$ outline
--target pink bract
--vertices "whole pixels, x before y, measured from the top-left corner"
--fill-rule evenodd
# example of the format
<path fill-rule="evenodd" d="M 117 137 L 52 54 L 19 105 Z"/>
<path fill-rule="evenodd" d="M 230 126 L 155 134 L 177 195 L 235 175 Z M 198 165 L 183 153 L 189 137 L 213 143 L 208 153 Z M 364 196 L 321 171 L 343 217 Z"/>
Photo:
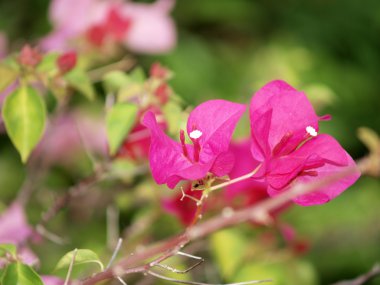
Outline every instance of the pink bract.
<path fill-rule="evenodd" d="M 180 180 L 188 180 L 192 181 L 204 178 L 209 171 L 217 176 L 227 175 L 232 168 L 234 161 L 234 157 L 228 150 L 232 134 L 238 121 L 242 115 L 245 109 L 244 105 L 238 104 L 223 100 L 210 100 L 200 105 L 191 112 L 187 124 L 187 134 L 193 143 L 188 145 L 185 141 L 185 132 L 181 130 L 180 137 L 180 142 L 175 141 L 166 135 L 158 125 L 154 114 L 151 112 L 146 113 L 143 119 L 143 124 L 150 129 L 151 135 L 151 143 L 149 156 L 152 173 L 155 180 L 158 184 L 167 184 L 170 188 L 174 188 Z"/>
<path fill-rule="evenodd" d="M 251 100 L 250 111 L 252 142 L 251 152 L 255 160 L 260 161 L 263 165 L 258 176 L 264 176 L 268 184 L 268 193 L 273 196 L 287 189 L 292 181 L 307 182 L 342 171 L 344 168 L 356 166 L 353 160 L 334 138 L 326 134 L 318 135 L 318 121 L 326 118 L 317 116 L 311 104 L 303 92 L 298 91 L 283 81 L 272 81 L 259 90 Z M 355 173 L 330 186 L 309 194 L 294 199 L 295 203 L 306 206 L 326 203 L 337 196 L 355 182 L 360 176 L 358 169 Z"/>

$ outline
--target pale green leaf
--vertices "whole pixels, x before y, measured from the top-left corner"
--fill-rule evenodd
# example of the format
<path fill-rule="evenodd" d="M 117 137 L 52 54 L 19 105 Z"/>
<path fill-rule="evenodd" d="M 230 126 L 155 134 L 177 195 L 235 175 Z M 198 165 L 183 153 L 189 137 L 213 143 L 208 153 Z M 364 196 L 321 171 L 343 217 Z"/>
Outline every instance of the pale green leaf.
<path fill-rule="evenodd" d="M 140 67 L 135 67 L 131 73 L 130 72 L 130 77 L 133 82 L 138 83 L 144 83 L 144 82 L 146 79 L 145 73 L 143 69 Z"/>
<path fill-rule="evenodd" d="M 16 256 L 17 252 L 17 247 L 13 244 L 0 244 L 0 256 L 4 256 L 6 253 L 10 253 L 12 256 Z"/>
<path fill-rule="evenodd" d="M 106 124 L 107 136 L 109 144 L 110 154 L 113 155 L 117 152 L 121 144 L 130 131 L 135 122 L 138 109 L 136 105 L 125 103 L 118 103 L 113 106 L 109 111 L 106 118 Z"/>
<path fill-rule="evenodd" d="M 2 275 L 2 277 L 1 284 L 6 285 L 43 285 L 43 283 L 41 279 L 37 273 L 30 267 L 27 265 L 20 263 L 10 263 L 6 268 Z"/>
<path fill-rule="evenodd" d="M 13 69 L 3 65 L 0 65 L 0 92 L 4 91 L 6 88 L 16 80 L 18 76 L 18 72 Z"/>
<path fill-rule="evenodd" d="M 227 229 L 215 233 L 212 235 L 210 240 L 211 242 L 212 251 L 219 267 L 220 271 L 226 279 L 229 279 L 236 271 L 242 263 L 244 258 L 244 253 L 247 251 L 248 243 L 244 236 L 236 229 Z"/>
<path fill-rule="evenodd" d="M 112 71 L 108 73 L 103 77 L 103 81 L 105 88 L 108 92 L 114 92 L 119 90 L 123 87 L 127 85 L 132 82 L 131 78 L 125 73 L 121 71 Z"/>
<path fill-rule="evenodd" d="M 78 67 L 72 70 L 65 75 L 65 79 L 66 79 L 70 86 L 77 90 L 85 96 L 90 100 L 93 100 L 95 97 L 95 91 L 91 81 L 85 71 Z"/>
<path fill-rule="evenodd" d="M 163 108 L 163 113 L 166 121 L 168 125 L 169 133 L 174 135 L 178 134 L 181 127 L 183 116 L 182 108 L 176 103 L 171 101 L 166 104 Z"/>
<path fill-rule="evenodd" d="M 90 250 L 86 249 L 78 249 L 76 253 L 74 265 L 74 268 L 76 265 L 89 264 L 93 263 L 98 264 L 102 272 L 104 269 L 104 267 L 97 254 L 94 252 Z M 72 261 L 73 257 L 75 251 L 70 251 L 61 258 L 57 264 L 55 271 L 63 270 L 67 270 L 69 267 Z"/>
<path fill-rule="evenodd" d="M 4 103 L 2 114 L 8 134 L 21 156 L 23 162 L 26 162 L 31 152 L 40 140 L 44 132 L 46 116 L 45 106 L 44 102 L 37 92 L 37 91 L 30 87 L 21 87 L 7 97 Z"/>

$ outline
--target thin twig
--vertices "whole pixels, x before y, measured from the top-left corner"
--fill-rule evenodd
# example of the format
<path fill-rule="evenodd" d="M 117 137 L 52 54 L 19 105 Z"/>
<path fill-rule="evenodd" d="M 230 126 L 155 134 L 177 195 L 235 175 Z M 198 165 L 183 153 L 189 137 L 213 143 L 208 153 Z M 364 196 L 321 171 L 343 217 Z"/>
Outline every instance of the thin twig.
<path fill-rule="evenodd" d="M 119 239 L 117 243 L 116 247 L 108 264 L 105 269 L 107 270 L 111 266 L 115 259 L 117 255 L 120 250 L 123 240 L 124 239 L 120 238 Z"/>
<path fill-rule="evenodd" d="M 147 248 L 147 249 L 122 260 L 116 265 L 118 272 L 124 272 L 124 274 L 140 272 L 144 272 L 156 264 L 178 253 L 179 249 L 191 241 L 198 239 L 224 228 L 250 221 L 262 221 L 268 216 L 270 212 L 291 201 L 298 196 L 314 192 L 319 189 L 335 183 L 340 180 L 351 175 L 357 171 L 357 167 L 347 167 L 339 173 L 325 177 L 313 183 L 305 184 L 296 184 L 288 190 L 274 197 L 265 200 L 250 207 L 237 211 L 232 212 L 231 215 L 220 215 L 187 229 L 184 233 Z M 84 280 L 83 285 L 93 285 L 98 282 L 113 278 L 117 276 L 116 271 L 111 269 L 104 271 Z M 140 264 L 146 260 L 154 257 L 159 255 L 155 262 L 152 262 L 140 267 L 132 267 L 138 264 Z"/>
<path fill-rule="evenodd" d="M 136 63 L 134 59 L 126 57 L 125 57 L 120 60 L 116 62 L 92 70 L 88 72 L 88 76 L 89 76 L 92 82 L 97 82 L 101 80 L 104 75 L 108 72 L 115 70 L 120 70 L 127 71 L 131 69 L 135 64 Z"/>
<path fill-rule="evenodd" d="M 211 187 L 210 188 L 209 190 L 212 191 L 220 189 L 235 183 L 237 183 L 250 178 L 254 176 L 259 170 L 261 168 L 262 164 L 259 164 L 253 171 L 244 175 L 228 181 L 223 183 L 221 183 Z"/>
<path fill-rule="evenodd" d="M 64 284 L 64 285 L 68 285 L 70 279 L 74 264 L 78 249 L 76 248 L 73 253 L 72 259 L 70 263 L 68 271 L 66 277 Z"/>
<path fill-rule="evenodd" d="M 234 283 L 220 284 L 213 284 L 200 282 L 190 281 L 180 280 L 168 277 L 157 273 L 150 270 L 147 271 L 148 274 L 163 280 L 169 281 L 182 284 L 199 285 L 243 285 L 256 284 L 268 282 L 270 282 L 273 280 L 255 280 L 243 282 Z"/>
<path fill-rule="evenodd" d="M 332 284 L 333 285 L 362 285 L 379 276 L 380 276 L 380 265 L 378 264 L 376 264 L 370 271 L 352 280 L 342 281 Z"/>

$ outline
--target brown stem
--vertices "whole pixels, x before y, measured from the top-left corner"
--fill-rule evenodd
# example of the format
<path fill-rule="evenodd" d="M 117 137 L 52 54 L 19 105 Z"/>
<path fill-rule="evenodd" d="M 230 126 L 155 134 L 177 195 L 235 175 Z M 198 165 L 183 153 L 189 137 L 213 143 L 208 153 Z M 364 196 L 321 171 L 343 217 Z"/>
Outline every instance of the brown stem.
<path fill-rule="evenodd" d="M 298 196 L 310 193 L 328 185 L 330 185 L 356 172 L 357 167 L 348 167 L 341 172 L 334 175 L 328 176 L 313 183 L 305 184 L 296 184 L 287 191 L 277 196 L 265 200 L 248 208 L 233 212 L 229 215 L 221 215 L 189 228 L 183 233 L 177 236 L 168 239 L 156 245 L 149 247 L 142 251 L 123 259 L 114 267 L 88 278 L 81 283 L 83 285 L 94 285 L 101 281 L 108 280 L 123 274 L 129 274 L 132 269 L 136 268 L 135 266 L 149 259 L 159 256 L 156 260 L 157 262 L 176 254 L 180 249 L 191 241 L 201 238 L 218 230 L 245 222 L 249 221 L 268 222 L 270 212 L 287 203 Z M 142 272 L 147 273 L 152 264 L 155 264 L 154 261 L 138 267 L 140 271 L 133 270 L 133 272 Z"/>

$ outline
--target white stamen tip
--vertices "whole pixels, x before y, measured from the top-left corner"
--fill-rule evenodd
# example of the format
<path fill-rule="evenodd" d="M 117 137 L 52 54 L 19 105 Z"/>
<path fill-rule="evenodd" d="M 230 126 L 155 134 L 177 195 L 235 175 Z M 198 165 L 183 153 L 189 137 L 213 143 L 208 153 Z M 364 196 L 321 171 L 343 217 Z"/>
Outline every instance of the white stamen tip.
<path fill-rule="evenodd" d="M 189 134 L 190 138 L 195 139 L 197 139 L 201 137 L 202 136 L 202 132 L 198 130 L 195 130 L 193 131 Z"/>
<path fill-rule="evenodd" d="M 315 137 L 316 137 L 318 133 L 317 132 L 312 126 L 307 126 L 306 129 L 306 131 L 310 136 Z"/>

